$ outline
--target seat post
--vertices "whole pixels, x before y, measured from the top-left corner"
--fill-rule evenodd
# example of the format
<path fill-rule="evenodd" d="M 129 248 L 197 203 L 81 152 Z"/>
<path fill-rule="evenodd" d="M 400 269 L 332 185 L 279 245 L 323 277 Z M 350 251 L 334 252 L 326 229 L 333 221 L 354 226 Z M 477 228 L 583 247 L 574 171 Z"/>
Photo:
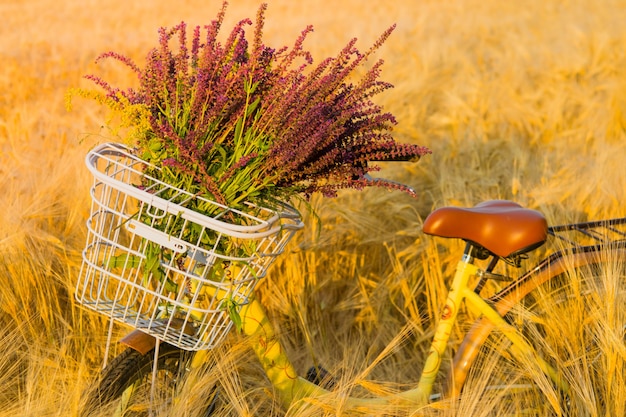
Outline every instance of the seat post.
<path fill-rule="evenodd" d="M 474 262 L 474 253 L 475 247 L 469 242 L 467 242 L 464 251 L 462 258 L 462 261 L 471 264 L 475 263 Z"/>

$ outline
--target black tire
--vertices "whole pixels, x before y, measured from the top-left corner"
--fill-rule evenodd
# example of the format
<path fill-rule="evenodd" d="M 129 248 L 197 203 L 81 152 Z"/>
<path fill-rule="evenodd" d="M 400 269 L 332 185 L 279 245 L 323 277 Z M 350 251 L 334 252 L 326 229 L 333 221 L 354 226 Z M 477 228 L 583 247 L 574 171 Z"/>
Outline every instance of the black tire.
<path fill-rule="evenodd" d="M 192 357 L 193 353 L 182 350 L 163 342 L 159 347 L 157 366 L 156 386 L 152 397 L 152 381 L 155 352 L 152 350 L 144 355 L 132 349 L 127 349 L 111 361 L 101 373 L 99 379 L 91 389 L 88 396 L 86 411 L 82 416 L 87 416 L 93 413 L 102 413 L 105 409 L 123 416 L 147 416 L 152 412 L 156 415 L 167 415 L 167 410 L 181 385 L 184 379 L 188 364 Z M 209 416 L 213 410 L 217 390 L 213 390 L 213 396 L 207 400 L 207 408 L 202 416 Z"/>
<path fill-rule="evenodd" d="M 626 415 L 623 397 L 626 393 L 626 362 L 624 358 L 626 321 L 626 266 L 619 260 L 585 266 L 553 278 L 531 292 L 506 317 L 508 322 L 518 328 L 539 354 L 553 366 L 570 387 L 569 393 L 565 394 L 529 360 L 516 359 L 509 350 L 510 342 L 496 331 L 486 340 L 465 384 L 462 397 L 471 400 L 461 402 L 460 415 L 476 415 L 471 398 L 480 407 L 487 403 L 494 412 L 480 415 L 515 416 L 520 415 L 549 416 Z"/>

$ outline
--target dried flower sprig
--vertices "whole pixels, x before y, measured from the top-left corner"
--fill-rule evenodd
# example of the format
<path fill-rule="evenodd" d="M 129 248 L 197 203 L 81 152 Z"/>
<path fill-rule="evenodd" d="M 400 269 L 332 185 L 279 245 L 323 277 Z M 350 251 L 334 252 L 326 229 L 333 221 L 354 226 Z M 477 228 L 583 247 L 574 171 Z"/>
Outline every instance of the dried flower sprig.
<path fill-rule="evenodd" d="M 370 163 L 379 160 L 415 160 L 431 151 L 418 145 L 397 143 L 391 135 L 395 118 L 372 101 L 373 97 L 390 88 L 390 84 L 379 80 L 383 60 L 376 61 L 355 84 L 351 82 L 354 74 L 386 40 L 395 27 L 387 29 L 368 51 L 362 53 L 355 47 L 356 39 L 352 39 L 336 56 L 325 59 L 314 67 L 311 55 L 302 46 L 313 27 L 305 27 L 291 48 L 274 49 L 263 44 L 262 36 L 266 7 L 265 3 L 258 10 L 251 43 L 247 39 L 245 28 L 254 24 L 248 19 L 240 20 L 223 43 L 218 41 L 227 6 L 225 1 L 215 20 L 203 28 L 194 28 L 189 49 L 186 23 L 159 30 L 159 45 L 148 54 L 145 66 L 141 68 L 123 55 L 111 52 L 101 55 L 98 59 L 112 58 L 128 66 L 138 76 L 139 88 L 123 90 L 115 88 L 97 76 L 87 76 L 105 91 L 97 98 L 122 116 L 124 123 L 132 128 L 127 137 L 142 158 L 163 169 L 152 173 L 167 182 L 191 184 L 192 192 L 201 194 L 223 204 L 236 207 L 247 201 L 256 202 L 274 198 L 287 199 L 298 192 L 307 195 L 318 191 L 334 197 L 339 189 L 364 187 L 372 185 L 398 188 L 395 184 L 365 180 L 368 172 L 378 169 Z"/>

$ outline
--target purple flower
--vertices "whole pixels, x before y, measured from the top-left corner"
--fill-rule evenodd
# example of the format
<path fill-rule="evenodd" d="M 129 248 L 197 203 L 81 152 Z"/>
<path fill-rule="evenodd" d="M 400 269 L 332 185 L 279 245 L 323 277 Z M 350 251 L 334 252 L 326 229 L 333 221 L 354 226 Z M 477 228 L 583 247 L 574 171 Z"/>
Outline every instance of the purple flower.
<path fill-rule="evenodd" d="M 171 167 L 175 166 L 177 162 L 176 159 L 172 158 L 167 158 L 161 161 L 162 165 L 167 167 Z"/>
<path fill-rule="evenodd" d="M 273 48 L 262 43 L 262 34 L 267 5 L 263 4 L 258 10 L 255 24 L 249 19 L 243 19 L 234 26 L 224 42 L 218 41 L 226 10 L 225 1 L 215 20 L 203 27 L 195 27 L 189 41 L 187 35 L 187 25 L 183 22 L 170 29 L 160 28 L 158 46 L 149 51 L 143 69 L 124 56 L 111 52 L 102 55 L 97 59 L 112 58 L 130 67 L 138 75 L 139 87 L 121 91 L 94 75 L 88 77 L 115 99 L 121 94 L 133 104 L 144 104 L 150 115 L 149 128 L 138 143 L 139 155 L 149 154 L 152 162 L 169 168 L 163 175 L 175 175 L 170 181 L 183 182 L 223 204 L 227 204 L 243 195 L 260 199 L 271 197 L 287 198 L 296 191 L 308 195 L 317 191 L 326 196 L 335 196 L 339 190 L 346 188 L 360 189 L 372 185 L 400 188 L 396 184 L 366 181 L 364 175 L 377 167 L 370 164 L 378 160 L 413 160 L 431 152 L 420 145 L 397 143 L 391 135 L 396 119 L 373 101 L 376 95 L 392 87 L 389 83 L 379 80 L 383 64 L 382 59 L 369 64 L 369 69 L 355 81 L 355 71 L 366 63 L 392 32 L 394 25 L 385 31 L 369 50 L 362 52 L 356 48 L 356 39 L 352 39 L 333 57 L 328 57 L 315 64 L 310 53 L 302 46 L 314 29 L 308 25 L 296 39 L 292 47 Z M 161 153 L 145 152 L 158 141 Z"/>

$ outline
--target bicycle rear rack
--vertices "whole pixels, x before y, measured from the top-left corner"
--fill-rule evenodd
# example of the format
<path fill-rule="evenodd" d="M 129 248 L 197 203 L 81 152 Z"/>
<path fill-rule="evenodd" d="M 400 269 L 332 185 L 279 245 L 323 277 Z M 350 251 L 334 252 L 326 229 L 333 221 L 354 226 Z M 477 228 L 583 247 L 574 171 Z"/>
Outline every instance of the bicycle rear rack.
<path fill-rule="evenodd" d="M 587 245 L 604 245 L 626 240 L 626 217 L 622 218 L 618 218 L 554 226 L 548 227 L 548 233 L 566 243 L 575 247 Z"/>

